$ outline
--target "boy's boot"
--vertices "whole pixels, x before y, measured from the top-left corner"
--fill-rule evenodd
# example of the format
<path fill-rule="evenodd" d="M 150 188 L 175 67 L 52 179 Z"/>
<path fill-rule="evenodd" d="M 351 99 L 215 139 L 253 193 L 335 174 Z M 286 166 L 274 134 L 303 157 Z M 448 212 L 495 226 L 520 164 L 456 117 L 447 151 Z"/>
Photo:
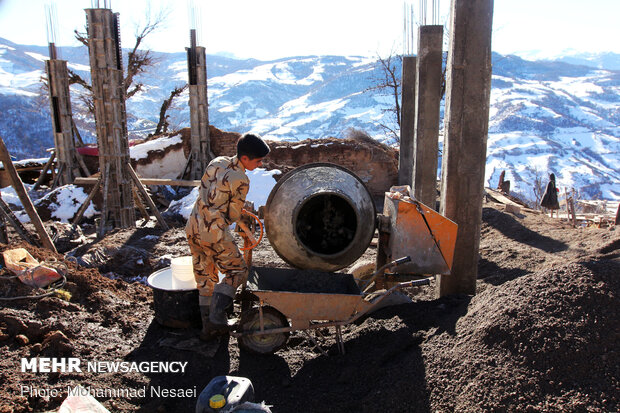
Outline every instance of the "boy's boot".
<path fill-rule="evenodd" d="M 209 327 L 210 323 L 209 321 L 210 305 L 212 297 L 210 296 L 205 296 L 199 295 L 199 306 L 201 317 L 202 325 L 202 329 L 199 338 L 204 341 L 208 341 L 212 337 L 210 333 Z"/>
<path fill-rule="evenodd" d="M 209 311 L 209 328 L 211 335 L 223 334 L 229 331 L 228 319 L 226 309 L 232 305 L 236 288 L 230 285 L 223 283 L 219 283 L 215 285 L 213 295 L 211 299 Z"/>

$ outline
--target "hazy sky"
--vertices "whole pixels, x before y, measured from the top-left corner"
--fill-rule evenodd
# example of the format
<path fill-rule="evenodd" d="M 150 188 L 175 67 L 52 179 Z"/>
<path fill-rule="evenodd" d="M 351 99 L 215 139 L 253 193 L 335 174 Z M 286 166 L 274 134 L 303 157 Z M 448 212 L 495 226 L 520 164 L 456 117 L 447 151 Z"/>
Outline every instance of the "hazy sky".
<path fill-rule="evenodd" d="M 403 52 L 403 0 L 315 0 L 303 2 L 296 0 L 175 0 L 111 0 L 112 11 L 120 12 L 122 47 L 132 46 L 136 24 L 143 21 L 150 5 L 153 14 L 162 9 L 169 8 L 166 27 L 148 38 L 146 46 L 159 51 L 182 52 L 189 42 L 190 17 L 189 5 L 193 3 L 200 35 L 199 44 L 206 47 L 208 53 L 227 52 L 239 57 L 265 59 L 302 55 L 320 54 L 386 56 L 392 50 L 396 53 Z M 620 0 L 495 0 L 492 49 L 503 54 L 538 51 L 550 57 L 566 49 L 591 52 L 608 51 L 620 53 Z M 72 37 L 74 28 L 83 30 L 85 23 L 84 9 L 98 5 L 96 0 L 0 0 L 0 36 L 21 44 L 47 45 L 45 5 L 54 4 L 57 12 L 56 45 L 79 45 Z M 448 19 L 450 0 L 440 0 L 440 24 Z M 410 1 L 419 20 L 419 0 Z M 432 2 L 428 0 L 428 24 L 434 23 L 430 20 Z"/>

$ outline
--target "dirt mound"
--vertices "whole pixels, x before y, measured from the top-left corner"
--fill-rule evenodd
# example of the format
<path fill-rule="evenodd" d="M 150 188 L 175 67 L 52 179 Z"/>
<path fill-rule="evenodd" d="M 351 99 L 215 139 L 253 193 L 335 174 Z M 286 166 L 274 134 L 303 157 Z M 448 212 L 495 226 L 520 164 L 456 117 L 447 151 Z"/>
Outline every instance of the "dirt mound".
<path fill-rule="evenodd" d="M 445 391 L 442 402 L 456 411 L 488 410 L 527 411 L 616 411 L 618 403 L 617 395 L 619 358 L 615 347 L 619 338 L 617 326 L 620 285 L 620 263 L 604 260 L 569 264 L 521 277 L 496 287 L 489 288 L 471 300 L 467 314 L 458 321 L 450 355 L 434 366 L 445 379 L 438 383 Z"/>

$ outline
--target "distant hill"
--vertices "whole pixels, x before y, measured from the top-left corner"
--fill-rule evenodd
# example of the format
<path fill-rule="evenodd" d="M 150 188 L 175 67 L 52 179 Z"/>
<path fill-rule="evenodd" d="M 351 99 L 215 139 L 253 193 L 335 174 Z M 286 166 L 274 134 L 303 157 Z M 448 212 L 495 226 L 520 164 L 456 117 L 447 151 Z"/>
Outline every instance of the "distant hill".
<path fill-rule="evenodd" d="M 491 105 L 486 174 L 487 185 L 495 187 L 502 169 L 512 182 L 512 190 L 531 199 L 535 176 L 546 178 L 551 171 L 557 175 L 559 186 L 578 189 L 583 198 L 620 199 L 620 71 L 597 68 L 614 66 L 620 59 L 619 55 L 608 54 L 599 61 L 573 57 L 548 61 L 529 61 L 518 57 L 494 54 Z M 385 111 L 393 102 L 392 97 L 375 92 L 365 92 L 382 74 L 375 59 L 352 56 L 310 56 L 285 58 L 271 61 L 241 60 L 215 55 L 207 55 L 209 85 L 210 123 L 223 130 L 242 132 L 253 130 L 270 139 L 292 141 L 330 136 L 344 137 L 348 128 L 362 129 L 378 140 L 394 145 L 380 125 L 392 122 Z M 53 146 L 47 98 L 41 95 L 41 79 L 47 54 L 47 47 L 18 45 L 0 38 L 0 132 L 11 152 L 19 159 L 45 156 L 45 149 Z M 186 53 L 155 53 L 159 63 L 140 80 L 147 85 L 146 90 L 127 102 L 130 135 L 136 137 L 152 132 L 158 118 L 160 105 L 174 87 L 187 83 Z M 60 48 L 60 57 L 68 61 L 71 68 L 88 78 L 88 57 L 85 47 Z M 86 139 L 93 140 L 94 121 L 83 109 L 77 97 L 81 90 L 73 86 L 75 122 Z M 180 97 L 170 114 L 173 127 L 189 126 L 188 93 Z"/>

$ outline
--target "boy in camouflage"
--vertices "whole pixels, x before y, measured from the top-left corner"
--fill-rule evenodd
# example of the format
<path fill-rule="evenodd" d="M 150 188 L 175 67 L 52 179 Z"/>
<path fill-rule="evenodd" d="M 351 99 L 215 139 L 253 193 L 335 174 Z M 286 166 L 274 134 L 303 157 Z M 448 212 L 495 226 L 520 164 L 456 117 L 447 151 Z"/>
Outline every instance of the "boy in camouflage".
<path fill-rule="evenodd" d="M 241 220 L 242 211 L 249 188 L 249 179 L 245 172 L 261 166 L 263 158 L 271 151 L 259 135 L 246 133 L 237 141 L 237 155 L 232 157 L 219 156 L 210 162 L 201 180 L 198 197 L 186 225 L 186 232 L 193 261 L 194 274 L 199 292 L 199 302 L 202 319 L 202 327 L 201 338 L 205 340 L 228 329 L 226 310 L 232 303 L 236 289 L 247 276 L 248 270 L 246 263 L 228 228 L 231 224 L 236 223 L 243 230 L 250 241 L 254 242 L 253 235 Z M 218 284 L 218 270 L 226 277 Z"/>

